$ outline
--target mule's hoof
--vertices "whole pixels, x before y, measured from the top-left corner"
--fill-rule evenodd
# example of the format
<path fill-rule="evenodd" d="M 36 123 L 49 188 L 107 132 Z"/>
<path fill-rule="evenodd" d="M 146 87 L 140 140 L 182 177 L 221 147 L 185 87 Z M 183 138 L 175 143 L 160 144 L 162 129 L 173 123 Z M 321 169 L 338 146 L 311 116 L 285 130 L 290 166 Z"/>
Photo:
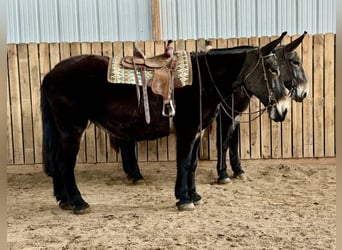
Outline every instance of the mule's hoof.
<path fill-rule="evenodd" d="M 70 204 L 66 202 L 61 202 L 63 201 L 59 202 L 59 207 L 64 210 L 73 210 L 73 206 Z"/>
<path fill-rule="evenodd" d="M 132 184 L 135 185 L 145 185 L 145 183 L 144 179 L 139 179 L 137 180 L 132 180 Z"/>
<path fill-rule="evenodd" d="M 74 214 L 80 215 L 81 214 L 85 214 L 90 212 L 90 207 L 89 205 L 86 207 L 81 207 L 83 208 L 77 207 L 76 206 L 73 210 Z"/>
<path fill-rule="evenodd" d="M 184 203 L 178 202 L 177 201 L 176 205 L 179 211 L 191 211 L 195 209 L 195 206 L 193 202 Z"/>
<path fill-rule="evenodd" d="M 219 179 L 218 178 L 217 183 L 220 184 L 226 184 L 231 183 L 231 179 L 229 177 L 225 177 L 227 178 Z"/>
<path fill-rule="evenodd" d="M 239 180 L 246 181 L 247 179 L 247 178 L 243 172 L 242 174 L 234 175 L 234 178 Z"/>
<path fill-rule="evenodd" d="M 191 196 L 190 194 L 190 198 L 191 198 L 194 205 L 196 206 L 202 204 L 203 204 L 202 197 L 196 192 L 194 192 Z"/>
<path fill-rule="evenodd" d="M 193 203 L 195 206 L 200 205 L 204 203 L 202 199 L 194 201 L 193 202 Z"/>

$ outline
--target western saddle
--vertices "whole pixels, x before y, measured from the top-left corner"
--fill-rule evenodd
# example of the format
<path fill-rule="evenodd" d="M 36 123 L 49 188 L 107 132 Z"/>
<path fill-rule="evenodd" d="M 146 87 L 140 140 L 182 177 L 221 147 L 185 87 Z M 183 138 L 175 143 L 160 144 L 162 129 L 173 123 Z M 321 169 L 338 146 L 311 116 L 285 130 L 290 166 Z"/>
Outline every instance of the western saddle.
<path fill-rule="evenodd" d="M 135 78 L 138 103 L 140 103 L 140 94 L 138 73 L 141 77 L 141 80 L 143 92 L 143 97 L 145 116 L 146 122 L 150 124 L 150 116 L 147 91 L 147 86 L 151 87 L 153 93 L 163 96 L 163 104 L 162 115 L 165 117 L 171 117 L 175 115 L 174 97 L 173 94 L 174 88 L 181 86 L 175 77 L 175 72 L 177 68 L 177 58 L 174 53 L 173 41 L 169 40 L 164 53 L 153 57 L 147 58 L 136 46 L 134 49 L 134 55 L 122 58 L 122 65 L 127 68 L 134 69 L 134 78 Z M 153 71 L 153 78 L 147 82 L 145 76 L 145 71 Z"/>

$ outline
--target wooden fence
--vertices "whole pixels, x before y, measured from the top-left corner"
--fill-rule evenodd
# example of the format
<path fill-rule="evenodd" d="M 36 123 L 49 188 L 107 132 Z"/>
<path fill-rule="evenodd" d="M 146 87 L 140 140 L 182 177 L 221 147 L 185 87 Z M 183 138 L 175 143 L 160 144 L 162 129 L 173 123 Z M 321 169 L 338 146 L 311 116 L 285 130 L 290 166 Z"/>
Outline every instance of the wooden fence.
<path fill-rule="evenodd" d="M 335 34 L 318 34 L 316 35 L 307 35 L 297 51 L 301 56 L 310 86 L 310 93 L 303 103 L 291 102 L 291 108 L 284 123 L 271 122 L 267 114 L 249 123 L 242 123 L 240 134 L 240 152 L 242 159 L 279 158 L 334 157 L 336 153 L 335 144 Z M 139 41 L 135 42 L 53 43 L 7 44 L 8 68 L 7 108 L 8 148 L 8 164 L 41 164 L 41 124 L 39 102 L 39 90 L 41 81 L 46 73 L 56 64 L 63 59 L 79 54 L 122 55 L 132 55 L 134 46 L 138 46 L 149 56 L 162 53 L 164 49 L 164 41 Z M 90 125 L 85 134 L 78 157 L 78 162 L 86 163 L 109 162 L 121 161 L 120 156 L 110 148 L 107 135 L 94 125 Z M 138 142 L 138 161 L 159 161 L 176 160 L 174 134 L 166 137 L 152 141 Z M 251 38 L 211 39 L 215 47 L 222 48 L 243 45 L 263 45 L 277 37 L 253 37 Z M 215 145 L 215 129 L 206 132 L 202 141 L 201 158 L 215 160 L 217 155 Z M 204 47 L 204 39 L 196 40 L 176 40 L 175 45 L 177 50 L 195 51 Z M 257 110 L 262 106 L 257 99 L 253 98 L 249 107 L 250 112 Z M 286 36 L 283 41 L 284 45 L 299 36 Z M 244 115 L 241 120 L 247 120 L 249 115 Z"/>

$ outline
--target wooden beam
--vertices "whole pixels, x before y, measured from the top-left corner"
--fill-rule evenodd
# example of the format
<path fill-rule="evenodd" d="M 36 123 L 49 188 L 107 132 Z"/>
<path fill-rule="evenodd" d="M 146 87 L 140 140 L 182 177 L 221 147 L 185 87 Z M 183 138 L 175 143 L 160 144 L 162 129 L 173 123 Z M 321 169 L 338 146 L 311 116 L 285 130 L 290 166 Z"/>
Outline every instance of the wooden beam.
<path fill-rule="evenodd" d="M 152 30 L 153 40 L 161 40 L 161 27 L 160 8 L 160 0 L 151 0 L 152 16 Z"/>

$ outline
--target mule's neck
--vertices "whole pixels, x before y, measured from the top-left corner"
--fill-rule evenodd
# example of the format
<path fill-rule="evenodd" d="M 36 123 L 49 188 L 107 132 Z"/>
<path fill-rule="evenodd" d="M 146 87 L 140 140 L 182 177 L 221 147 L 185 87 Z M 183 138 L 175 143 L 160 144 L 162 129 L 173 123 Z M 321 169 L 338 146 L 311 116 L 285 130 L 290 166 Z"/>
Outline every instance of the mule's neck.
<path fill-rule="evenodd" d="M 193 76 L 193 85 L 199 88 L 201 84 L 202 96 L 202 101 L 206 102 L 210 102 L 217 105 L 232 94 L 234 88 L 240 86 L 238 77 L 243 67 L 246 55 L 245 51 L 235 51 L 224 49 L 226 50 L 220 50 L 210 51 L 210 53 L 200 53 L 197 55 L 193 54 L 192 58 Z"/>

